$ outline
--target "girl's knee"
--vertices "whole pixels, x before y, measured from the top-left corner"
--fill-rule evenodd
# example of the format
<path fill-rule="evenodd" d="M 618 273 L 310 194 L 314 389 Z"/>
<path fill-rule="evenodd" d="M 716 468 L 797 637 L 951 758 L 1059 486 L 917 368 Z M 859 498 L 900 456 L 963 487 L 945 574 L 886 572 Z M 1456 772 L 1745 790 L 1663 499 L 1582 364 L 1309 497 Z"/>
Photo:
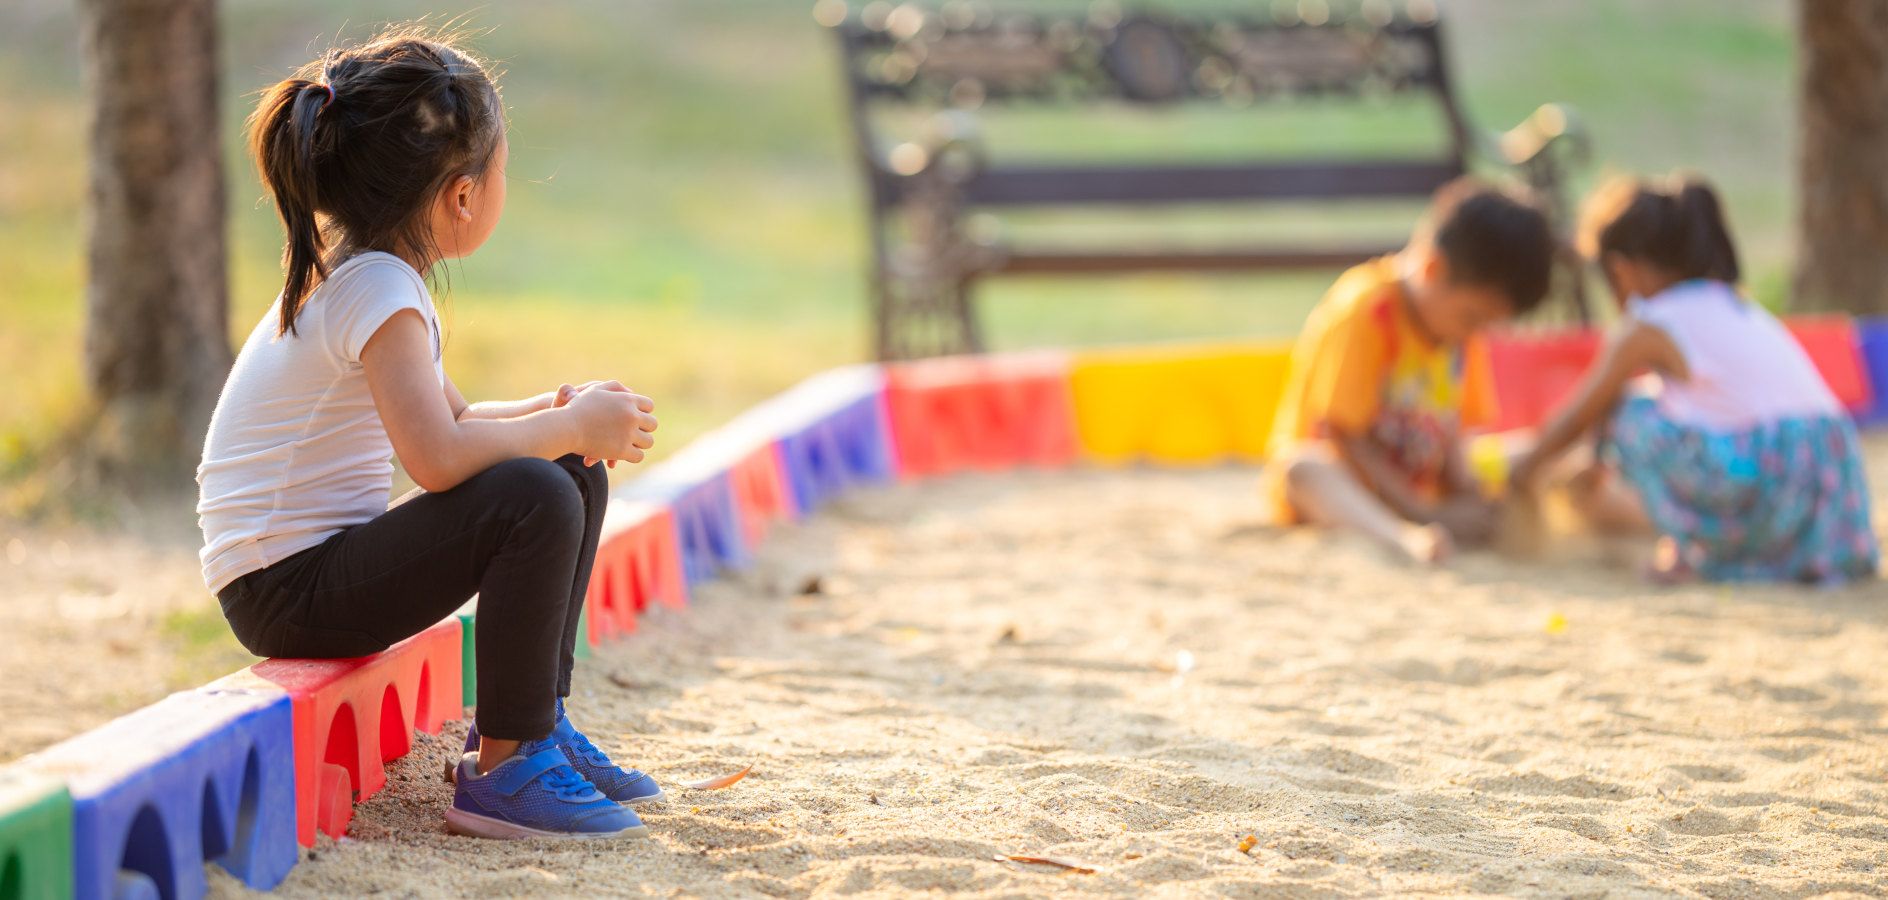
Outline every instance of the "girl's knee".
<path fill-rule="evenodd" d="M 585 497 L 593 500 L 603 498 L 608 492 L 609 483 L 606 465 L 600 461 L 590 465 L 585 465 L 581 456 L 571 454 L 560 458 L 556 463 L 568 472 L 570 477 L 576 480 L 583 490 Z"/>
<path fill-rule="evenodd" d="M 515 458 L 495 465 L 487 472 L 499 485 L 505 498 L 516 501 L 526 515 L 541 514 L 555 521 L 576 523 L 580 527 L 584 519 L 583 498 L 572 478 L 563 467 L 552 461 L 539 458 Z"/>

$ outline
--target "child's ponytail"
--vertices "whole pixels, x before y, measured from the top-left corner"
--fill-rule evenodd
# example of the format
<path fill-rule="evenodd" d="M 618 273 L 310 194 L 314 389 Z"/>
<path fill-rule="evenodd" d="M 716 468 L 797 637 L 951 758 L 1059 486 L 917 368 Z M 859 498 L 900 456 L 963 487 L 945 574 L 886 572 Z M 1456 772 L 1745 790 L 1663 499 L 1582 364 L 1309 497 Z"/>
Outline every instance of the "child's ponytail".
<path fill-rule="evenodd" d="M 317 219 L 318 195 L 314 162 L 318 117 L 333 95 L 325 84 L 293 76 L 276 84 L 266 92 L 250 122 L 250 150 L 264 185 L 270 192 L 287 234 L 284 252 L 285 278 L 278 334 L 293 334 L 300 305 L 310 291 L 328 274 L 325 239 Z"/>
<path fill-rule="evenodd" d="M 1742 276 L 1735 246 L 1717 192 L 1698 176 L 1674 176 L 1661 185 L 1633 178 L 1616 179 L 1599 188 L 1587 202 L 1580 230 L 1581 251 L 1592 258 L 1615 254 L 1656 265 L 1679 279 L 1706 278 L 1735 284 Z"/>
<path fill-rule="evenodd" d="M 424 269 L 439 257 L 426 221 L 428 206 L 444 186 L 459 176 L 481 177 L 502 142 L 504 127 L 500 95 L 484 63 L 456 45 L 457 38 L 413 26 L 390 31 L 362 46 L 336 50 L 265 91 L 248 124 L 249 151 L 285 225 L 284 279 L 278 335 L 292 335 L 300 308 L 337 262 L 357 252 L 375 250 L 395 254 Z"/>
<path fill-rule="evenodd" d="M 1679 228 L 1683 236 L 1684 258 L 1691 262 L 1694 273 L 1685 273 L 1685 277 L 1699 277 L 1734 283 L 1740 279 L 1739 261 L 1716 190 L 1700 178 L 1686 177 L 1680 181 L 1673 196 Z"/>

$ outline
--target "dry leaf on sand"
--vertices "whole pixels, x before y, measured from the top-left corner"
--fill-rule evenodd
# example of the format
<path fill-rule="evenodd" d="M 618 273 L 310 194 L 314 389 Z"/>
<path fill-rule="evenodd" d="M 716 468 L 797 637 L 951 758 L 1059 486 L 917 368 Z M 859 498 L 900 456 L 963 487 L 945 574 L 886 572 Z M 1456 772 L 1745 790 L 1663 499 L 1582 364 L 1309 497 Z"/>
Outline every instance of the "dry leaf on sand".
<path fill-rule="evenodd" d="M 1053 866 L 1081 874 L 1094 874 L 1096 870 L 1093 866 L 1082 862 L 1060 857 L 1043 857 L 1023 855 L 1008 854 L 993 857 L 999 861 L 1006 861 Z"/>
<path fill-rule="evenodd" d="M 717 790 L 726 788 L 742 780 L 751 772 L 752 766 L 750 765 L 734 773 L 696 782 L 684 784 L 682 787 L 693 790 Z"/>

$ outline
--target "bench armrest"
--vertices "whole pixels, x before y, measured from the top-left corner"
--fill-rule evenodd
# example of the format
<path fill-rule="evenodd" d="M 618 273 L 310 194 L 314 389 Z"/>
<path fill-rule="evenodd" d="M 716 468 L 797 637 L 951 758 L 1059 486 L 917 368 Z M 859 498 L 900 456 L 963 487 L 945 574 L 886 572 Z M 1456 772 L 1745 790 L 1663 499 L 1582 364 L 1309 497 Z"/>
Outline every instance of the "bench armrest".
<path fill-rule="evenodd" d="M 919 137 L 873 154 L 872 164 L 881 171 L 896 177 L 940 176 L 952 184 L 964 184 L 985 168 L 988 160 L 987 149 L 975 116 L 958 111 L 943 111 L 930 118 Z"/>
<path fill-rule="evenodd" d="M 1567 194 L 1569 170 L 1587 164 L 1591 155 L 1591 138 L 1576 112 L 1565 104 L 1551 103 L 1540 106 L 1522 122 L 1505 132 L 1483 131 L 1476 133 L 1478 154 L 1483 158 L 1514 173 L 1531 189 L 1557 226 L 1564 229 L 1571 225 L 1572 205 Z"/>
<path fill-rule="evenodd" d="M 1566 104 L 1550 103 L 1539 107 L 1522 122 L 1505 132 L 1483 134 L 1484 145 L 1482 151 L 1488 158 L 1507 166 L 1524 169 L 1537 165 L 1539 160 L 1552 153 L 1565 153 L 1569 163 L 1582 164 L 1590 157 L 1591 143 L 1590 136 L 1577 112 Z"/>

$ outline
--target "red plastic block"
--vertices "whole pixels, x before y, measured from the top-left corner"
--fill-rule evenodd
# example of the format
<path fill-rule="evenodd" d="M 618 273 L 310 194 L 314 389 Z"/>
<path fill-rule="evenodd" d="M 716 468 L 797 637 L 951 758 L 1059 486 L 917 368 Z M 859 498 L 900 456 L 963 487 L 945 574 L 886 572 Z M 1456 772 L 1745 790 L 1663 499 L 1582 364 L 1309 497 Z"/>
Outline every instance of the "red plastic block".
<path fill-rule="evenodd" d="M 970 469 L 997 470 L 1023 465 L 1057 466 L 1072 462 L 1078 453 L 1070 388 L 1068 356 L 1056 352 L 1006 355 L 952 357 L 887 366 L 886 405 L 900 472 L 907 479 Z"/>
<path fill-rule="evenodd" d="M 675 526 L 669 509 L 656 504 L 618 499 L 610 504 L 587 592 L 588 639 L 593 645 L 613 636 L 634 632 L 636 617 L 653 601 L 679 607 L 686 604 L 686 588 Z"/>
<path fill-rule="evenodd" d="M 298 838 L 302 846 L 314 845 L 317 829 L 337 838 L 346 833 L 354 802 L 369 798 L 386 784 L 384 763 L 408 753 L 414 728 L 435 734 L 447 720 L 461 714 L 462 629 L 457 618 L 450 618 L 376 655 L 349 659 L 269 659 L 208 686 L 212 688 L 275 688 L 289 693 L 293 710 Z"/>
<path fill-rule="evenodd" d="M 1539 427 L 1560 405 L 1568 400 L 1584 373 L 1595 360 L 1602 345 L 1602 335 L 1592 330 L 1563 331 L 1537 333 L 1509 332 L 1491 336 L 1488 342 L 1492 372 L 1499 408 L 1495 431 Z"/>
<path fill-rule="evenodd" d="M 1857 331 L 1852 320 L 1839 316 L 1805 316 L 1786 319 L 1786 325 L 1802 346 L 1838 400 L 1852 413 L 1864 413 L 1874 406 L 1874 395 Z"/>
<path fill-rule="evenodd" d="M 759 545 L 775 522 L 797 518 L 796 505 L 786 482 L 779 447 L 773 441 L 752 450 L 729 469 L 729 476 L 749 548 Z"/>

